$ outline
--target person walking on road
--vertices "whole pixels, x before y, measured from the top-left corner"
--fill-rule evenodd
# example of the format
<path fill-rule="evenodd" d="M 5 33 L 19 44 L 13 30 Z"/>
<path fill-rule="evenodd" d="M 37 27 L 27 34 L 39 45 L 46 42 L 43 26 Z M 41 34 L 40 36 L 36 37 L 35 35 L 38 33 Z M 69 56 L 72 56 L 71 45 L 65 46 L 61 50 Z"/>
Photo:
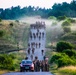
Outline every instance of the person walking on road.
<path fill-rule="evenodd" d="M 41 50 L 43 56 L 44 51 L 45 50 Z"/>

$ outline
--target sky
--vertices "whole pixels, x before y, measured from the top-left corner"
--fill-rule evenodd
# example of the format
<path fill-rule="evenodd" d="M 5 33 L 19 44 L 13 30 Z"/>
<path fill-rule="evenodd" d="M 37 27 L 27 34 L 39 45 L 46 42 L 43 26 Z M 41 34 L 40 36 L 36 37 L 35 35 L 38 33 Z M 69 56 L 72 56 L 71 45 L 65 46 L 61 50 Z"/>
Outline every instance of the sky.
<path fill-rule="evenodd" d="M 0 0 L 0 8 L 5 8 L 3 9 L 8 8 L 9 8 L 13 6 L 15 7 L 16 6 L 20 5 L 22 7 L 29 6 L 29 5 L 37 7 L 38 6 L 42 8 L 45 8 L 43 7 L 47 8 L 51 8 L 52 7 L 54 3 L 60 3 L 65 2 L 69 3 L 73 0 Z"/>

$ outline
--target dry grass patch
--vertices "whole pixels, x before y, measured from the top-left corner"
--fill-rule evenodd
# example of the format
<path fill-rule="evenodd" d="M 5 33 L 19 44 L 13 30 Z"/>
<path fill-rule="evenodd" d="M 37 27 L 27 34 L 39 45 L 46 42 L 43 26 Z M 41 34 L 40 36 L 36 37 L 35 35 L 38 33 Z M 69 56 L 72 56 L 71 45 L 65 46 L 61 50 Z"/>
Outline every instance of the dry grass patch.
<path fill-rule="evenodd" d="M 58 72 L 63 73 L 69 75 L 76 75 L 76 66 L 68 66 L 64 67 L 60 68 L 59 67 Z"/>
<path fill-rule="evenodd" d="M 0 75 L 1 75 L 10 71 L 5 70 L 0 70 Z"/>

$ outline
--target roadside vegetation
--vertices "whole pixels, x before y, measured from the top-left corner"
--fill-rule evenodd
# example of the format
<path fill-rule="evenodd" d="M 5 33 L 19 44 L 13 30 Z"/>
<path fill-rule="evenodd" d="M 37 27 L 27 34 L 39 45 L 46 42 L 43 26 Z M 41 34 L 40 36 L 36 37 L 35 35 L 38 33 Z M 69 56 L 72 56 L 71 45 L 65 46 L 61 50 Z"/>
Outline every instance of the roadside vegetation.
<path fill-rule="evenodd" d="M 46 26 L 46 47 L 49 48 L 46 53 L 46 56 L 49 57 L 50 69 L 53 72 L 57 73 L 61 73 L 65 72 L 66 69 L 65 66 L 68 68 L 67 74 L 67 75 L 69 74 L 69 70 L 70 72 L 72 71 L 72 72 L 71 75 L 74 75 L 72 74 L 74 71 L 71 70 L 71 71 L 69 69 L 72 67 L 69 68 L 68 67 L 72 65 L 72 66 L 76 66 L 76 40 L 75 42 L 76 38 L 76 25 L 75 26 L 76 21 L 75 19 L 64 16 L 55 17 L 51 16 L 49 18 L 50 22 L 52 20 L 51 24 L 48 28 L 48 26 Z M 8 53 L 8 56 L 5 51 L 16 49 L 23 48 L 27 47 L 27 42 L 29 31 L 29 24 L 24 23 L 20 22 L 17 20 L 13 21 L 15 20 L 9 21 L 11 20 L 6 21 L 8 20 L 1 20 L 0 23 L 0 43 L 1 41 L 0 46 L 0 53 L 2 50 L 4 54 L 0 54 L 0 56 L 5 60 L 1 60 L 4 62 L 4 66 L 1 62 L 0 64 L 1 68 L 0 67 L 1 71 L 2 69 L 7 70 L 19 71 L 19 64 L 21 61 L 21 60 L 25 58 L 25 53 L 20 53 L 20 52 L 9 54 Z M 5 62 L 7 62 L 7 65 L 5 65 Z M 7 59 L 5 57 L 7 56 Z M 6 61 L 9 60 L 9 62 Z M 75 29 L 73 29 L 74 27 Z M 62 68 L 64 69 L 61 69 Z"/>
<path fill-rule="evenodd" d="M 75 19 L 64 16 L 61 16 L 57 18 L 58 22 L 60 22 L 62 30 L 63 30 L 59 38 L 55 39 L 53 38 L 55 37 L 51 38 L 55 41 L 52 42 L 52 39 L 49 45 L 48 44 L 48 48 L 50 48 L 50 49 L 46 51 L 46 56 L 49 57 L 50 71 L 56 75 L 76 75 L 76 40 L 75 42 L 76 38 L 76 32 L 75 28 L 76 30 L 75 26 L 76 27 L 75 23 L 76 25 L 76 20 Z"/>
<path fill-rule="evenodd" d="M 22 51 L 10 53 L 11 54 L 0 54 L 0 62 L 1 60 L 0 65 L 0 74 L 6 73 L 7 72 L 16 71 L 20 71 L 20 64 L 23 59 L 25 59 L 26 55 L 24 50 L 22 50 Z"/>

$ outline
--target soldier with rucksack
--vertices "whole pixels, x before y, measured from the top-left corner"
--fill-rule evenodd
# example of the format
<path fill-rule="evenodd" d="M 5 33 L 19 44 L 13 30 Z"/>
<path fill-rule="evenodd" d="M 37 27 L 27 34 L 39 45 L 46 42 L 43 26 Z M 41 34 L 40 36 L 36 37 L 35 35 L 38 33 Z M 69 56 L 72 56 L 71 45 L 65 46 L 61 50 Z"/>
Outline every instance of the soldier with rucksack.
<path fill-rule="evenodd" d="M 34 62 L 35 71 L 37 72 L 40 71 L 40 63 L 37 56 L 36 55 Z"/>

